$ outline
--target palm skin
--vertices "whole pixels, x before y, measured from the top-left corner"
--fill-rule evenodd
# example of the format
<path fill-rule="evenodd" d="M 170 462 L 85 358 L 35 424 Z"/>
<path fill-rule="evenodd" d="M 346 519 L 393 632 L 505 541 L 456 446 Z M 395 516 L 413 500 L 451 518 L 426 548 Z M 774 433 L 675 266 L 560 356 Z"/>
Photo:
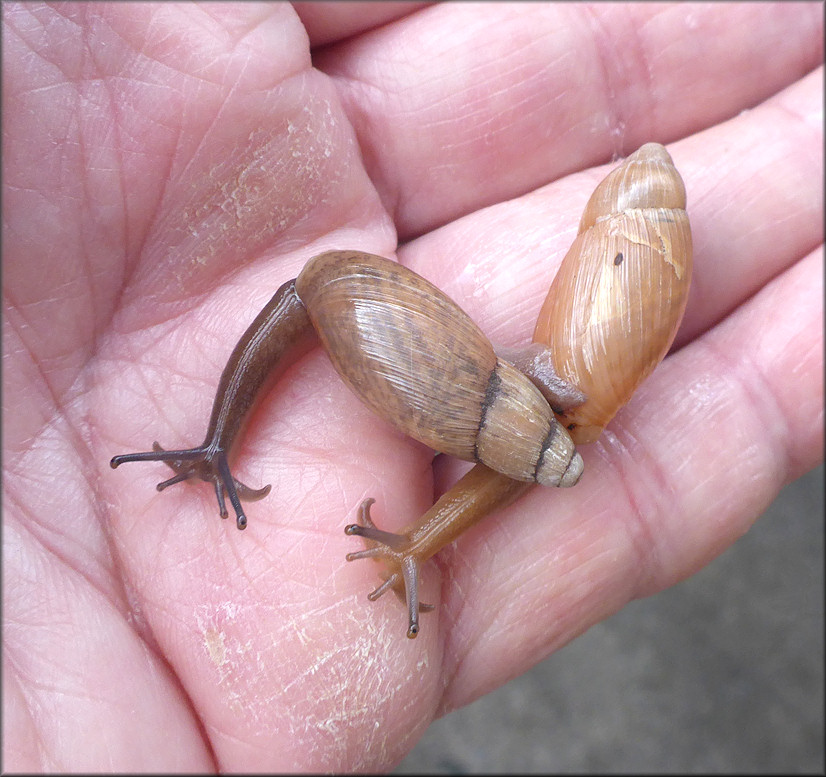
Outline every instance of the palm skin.
<path fill-rule="evenodd" d="M 822 460 L 822 23 L 816 6 L 494 6 L 451 5 L 414 9 L 379 6 L 324 17 L 325 6 L 128 4 L 4 5 L 4 756 L 7 770 L 386 770 L 405 755 L 433 718 L 502 684 L 634 598 L 649 595 L 698 571 L 746 530 L 783 486 Z M 686 184 L 695 245 L 694 287 L 675 349 L 596 443 L 582 449 L 587 474 L 568 492 L 538 488 L 464 535 L 424 570 L 422 598 L 437 605 L 415 642 L 405 639 L 405 611 L 390 597 L 368 603 L 378 578 L 373 564 L 344 562 L 359 543 L 342 532 L 365 497 L 376 497 L 374 516 L 389 531 L 416 519 L 462 470 L 375 419 L 341 383 L 320 348 L 298 362 L 260 406 L 240 447 L 236 476 L 253 486 L 273 483 L 266 500 L 249 504 L 246 532 L 218 518 L 212 489 L 201 483 L 155 492 L 163 465 L 107 466 L 114 453 L 200 443 L 218 377 L 233 344 L 279 284 L 322 250 L 349 247 L 397 258 L 454 297 L 496 343 L 526 343 L 545 291 L 572 238 L 583 204 L 614 154 L 627 154 L 649 139 L 667 143 Z"/>

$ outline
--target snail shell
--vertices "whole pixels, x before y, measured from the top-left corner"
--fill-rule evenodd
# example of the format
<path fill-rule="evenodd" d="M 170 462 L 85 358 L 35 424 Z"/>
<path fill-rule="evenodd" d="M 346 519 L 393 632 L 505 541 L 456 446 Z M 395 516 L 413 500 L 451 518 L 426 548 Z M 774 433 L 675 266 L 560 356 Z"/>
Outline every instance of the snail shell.
<path fill-rule="evenodd" d="M 532 382 L 508 362 L 498 359 L 489 341 L 472 320 L 434 285 L 406 268 L 381 257 L 354 251 L 335 251 L 312 258 L 298 276 L 294 285 L 332 362 L 341 377 L 370 409 L 408 435 L 439 451 L 470 461 L 480 461 L 513 479 L 557 486 L 574 485 L 583 465 L 567 432 L 558 424 L 546 400 Z"/>
<path fill-rule="evenodd" d="M 692 269 L 692 244 L 683 182 L 666 150 L 660 144 L 646 143 L 606 177 L 591 196 L 581 220 L 578 235 L 564 259 L 542 307 L 533 340 L 551 345 L 553 365 L 559 375 L 588 395 L 585 403 L 557 414 L 576 444 L 592 442 L 669 350 L 685 310 Z"/>

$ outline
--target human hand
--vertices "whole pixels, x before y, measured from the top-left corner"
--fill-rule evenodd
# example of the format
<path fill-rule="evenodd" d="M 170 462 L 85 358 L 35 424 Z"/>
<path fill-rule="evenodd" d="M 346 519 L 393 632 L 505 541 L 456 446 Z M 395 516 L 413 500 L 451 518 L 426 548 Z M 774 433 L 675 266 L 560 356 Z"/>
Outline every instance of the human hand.
<path fill-rule="evenodd" d="M 658 591 L 701 568 L 745 531 L 780 488 L 822 459 L 822 25 L 818 6 L 576 6 L 444 5 L 419 10 L 368 33 L 370 15 L 402 11 L 382 4 L 357 12 L 312 3 L 298 8 L 314 41 L 341 41 L 310 55 L 303 28 L 289 6 L 140 4 L 4 5 L 4 508 L 4 739 L 7 770 L 386 770 L 402 757 L 434 717 L 500 685 L 631 600 Z M 364 601 L 378 580 L 374 565 L 343 561 L 359 544 L 342 532 L 365 496 L 376 497 L 375 513 L 388 530 L 414 520 L 464 467 L 403 438 L 372 415 L 344 388 L 320 349 L 298 364 L 262 405 L 241 446 L 237 475 L 252 486 L 273 483 L 268 499 L 249 505 L 246 532 L 218 519 L 213 492 L 204 483 L 155 493 L 162 464 L 109 470 L 110 455 L 159 442 L 180 447 L 201 441 L 220 370 L 235 341 L 277 286 L 323 249 L 352 248 L 397 257 L 451 295 L 498 344 L 527 342 L 546 289 L 575 232 L 583 204 L 608 167 L 589 169 L 650 140 L 666 142 L 687 187 L 695 248 L 694 286 L 676 348 L 594 446 L 582 447 L 586 474 L 569 492 L 539 488 L 469 532 L 423 571 L 423 598 L 436 604 L 415 641 L 405 639 L 406 615 L 395 600 Z"/>

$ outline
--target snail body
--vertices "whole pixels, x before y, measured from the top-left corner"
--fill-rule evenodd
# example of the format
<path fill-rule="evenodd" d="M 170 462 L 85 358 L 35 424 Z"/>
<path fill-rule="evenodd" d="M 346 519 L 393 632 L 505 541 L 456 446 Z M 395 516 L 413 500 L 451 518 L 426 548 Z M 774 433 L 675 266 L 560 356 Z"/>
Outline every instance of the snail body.
<path fill-rule="evenodd" d="M 594 441 L 605 426 L 668 352 L 684 313 L 691 279 L 692 247 L 683 183 L 666 150 L 658 144 L 645 144 L 605 178 L 588 201 L 577 236 L 552 283 L 538 318 L 531 346 L 510 359 L 535 380 L 548 366 L 534 358 L 536 344 L 548 346 L 554 379 L 581 393 L 576 402 L 550 404 L 577 444 Z M 370 499 L 360 507 L 359 522 L 344 530 L 368 538 L 368 549 L 349 554 L 347 559 L 374 558 L 386 564 L 384 583 L 369 596 L 372 600 L 391 589 L 408 604 L 408 637 L 415 637 L 419 630 L 418 611 L 428 609 L 418 604 L 418 570 L 421 564 L 489 513 L 507 506 L 531 487 L 529 483 L 517 482 L 478 463 L 436 502 L 419 520 L 395 535 L 376 529 L 369 515 Z"/>
<path fill-rule="evenodd" d="M 332 251 L 311 258 L 296 279 L 283 284 L 239 340 L 223 370 L 204 442 L 196 448 L 168 451 L 156 443 L 151 451 L 114 456 L 111 467 L 134 461 L 165 461 L 177 474 L 157 486 L 159 491 L 177 482 L 196 477 L 213 483 L 221 516 L 226 518 L 225 493 L 234 507 L 239 530 L 248 523 L 240 501 L 261 499 L 270 488 L 252 489 L 232 477 L 228 458 L 255 404 L 290 363 L 319 339 L 342 378 L 365 404 L 404 433 L 441 452 L 485 464 L 517 480 L 564 487 L 575 485 L 582 473 L 582 461 L 566 431 L 555 418 L 546 394 L 556 407 L 568 405 L 567 385 L 546 373 L 533 381 L 497 355 L 489 342 L 469 317 L 436 287 L 412 271 L 382 257 L 355 251 Z M 549 354 L 542 353 L 539 361 L 549 366 Z"/>

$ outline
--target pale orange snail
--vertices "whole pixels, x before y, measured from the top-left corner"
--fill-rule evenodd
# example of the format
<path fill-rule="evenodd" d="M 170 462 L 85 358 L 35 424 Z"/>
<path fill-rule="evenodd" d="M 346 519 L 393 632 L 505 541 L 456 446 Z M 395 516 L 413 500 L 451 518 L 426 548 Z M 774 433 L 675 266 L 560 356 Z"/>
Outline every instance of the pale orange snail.
<path fill-rule="evenodd" d="M 592 442 L 664 357 L 673 342 L 686 306 L 692 271 L 692 244 L 683 183 L 666 149 L 650 142 L 631 155 L 599 184 L 586 206 L 577 237 L 562 263 L 540 312 L 534 334 L 535 343 L 549 346 L 554 374 L 583 393 L 585 401 L 554 410 L 576 444 Z M 447 492 L 416 523 L 394 535 L 377 529 L 369 518 L 370 499 L 359 510 L 359 524 L 348 526 L 345 532 L 366 537 L 369 548 L 348 555 L 348 560 L 372 557 L 385 563 L 385 582 L 368 597 L 373 600 L 391 588 L 408 603 L 408 637 L 418 633 L 418 611 L 431 608 L 418 604 L 418 572 L 422 563 L 486 515 L 509 504 L 531 486 L 477 464 Z"/>

